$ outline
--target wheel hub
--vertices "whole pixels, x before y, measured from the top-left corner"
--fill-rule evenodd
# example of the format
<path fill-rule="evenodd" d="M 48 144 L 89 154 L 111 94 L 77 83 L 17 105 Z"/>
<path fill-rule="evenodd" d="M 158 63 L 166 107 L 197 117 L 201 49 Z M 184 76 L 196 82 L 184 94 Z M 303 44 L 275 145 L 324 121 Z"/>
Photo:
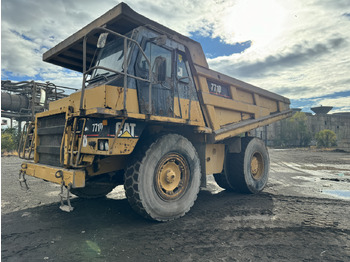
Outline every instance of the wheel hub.
<path fill-rule="evenodd" d="M 165 200 L 173 200 L 181 197 L 186 190 L 189 180 L 189 167 L 184 157 L 177 153 L 169 153 L 162 158 L 159 162 L 155 178 L 155 187 L 157 194 Z"/>
<path fill-rule="evenodd" d="M 165 190 L 169 192 L 169 191 L 173 191 L 179 185 L 181 178 L 181 171 L 179 167 L 175 162 L 171 161 L 166 163 L 165 164 L 161 170 L 159 176 L 159 182 L 161 187 Z"/>
<path fill-rule="evenodd" d="M 170 184 L 174 182 L 175 181 L 176 175 L 174 171 L 172 170 L 167 170 L 166 173 L 166 182 Z"/>
<path fill-rule="evenodd" d="M 251 170 L 254 175 L 256 175 L 258 173 L 259 165 L 258 161 L 256 157 L 253 157 L 251 164 Z"/>
<path fill-rule="evenodd" d="M 258 152 L 255 152 L 257 153 L 254 153 L 252 158 L 251 161 L 251 173 L 254 179 L 258 180 L 259 179 L 262 177 L 264 169 L 264 164 L 262 155 Z"/>

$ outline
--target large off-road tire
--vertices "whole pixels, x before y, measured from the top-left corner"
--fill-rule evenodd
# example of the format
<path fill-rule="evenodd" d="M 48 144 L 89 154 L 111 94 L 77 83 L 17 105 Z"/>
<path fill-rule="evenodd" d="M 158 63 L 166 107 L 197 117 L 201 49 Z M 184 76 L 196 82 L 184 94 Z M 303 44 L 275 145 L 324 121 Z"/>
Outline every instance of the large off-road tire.
<path fill-rule="evenodd" d="M 152 220 L 163 221 L 173 220 L 184 215 L 193 205 L 199 192 L 201 175 L 199 158 L 197 153 L 191 142 L 181 135 L 175 134 L 168 134 L 162 136 L 150 145 L 146 143 L 142 146 L 138 147 L 135 157 L 128 167 L 125 173 L 125 181 L 124 186 L 127 198 L 130 204 L 135 211 L 144 217 Z"/>
<path fill-rule="evenodd" d="M 264 142 L 257 138 L 247 137 L 246 138 L 242 138 L 241 153 L 226 153 L 224 164 L 224 168 L 221 174 L 215 174 L 214 177 L 218 185 L 226 190 L 244 193 L 258 193 L 262 191 L 267 183 L 269 172 L 269 155 Z"/>
<path fill-rule="evenodd" d="M 71 193 L 81 198 L 91 199 L 104 197 L 114 189 L 119 183 L 116 182 L 110 175 L 111 174 L 103 174 L 105 175 L 100 175 L 86 181 L 85 186 L 84 188 L 73 188 L 71 189 Z"/>

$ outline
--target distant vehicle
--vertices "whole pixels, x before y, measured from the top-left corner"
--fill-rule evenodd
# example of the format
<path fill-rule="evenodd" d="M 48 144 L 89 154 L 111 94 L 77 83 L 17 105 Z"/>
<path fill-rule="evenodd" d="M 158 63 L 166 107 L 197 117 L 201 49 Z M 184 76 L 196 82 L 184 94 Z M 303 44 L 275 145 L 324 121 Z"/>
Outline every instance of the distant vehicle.
<path fill-rule="evenodd" d="M 171 220 L 183 216 L 193 206 L 200 188 L 206 186 L 206 176 L 213 173 L 218 185 L 226 189 L 249 193 L 258 193 L 266 186 L 269 170 L 269 156 L 263 141 L 249 136 L 249 131 L 290 116 L 289 99 L 209 69 L 206 59 L 200 44 L 135 12 L 123 2 L 45 53 L 43 57 L 44 61 L 83 73 L 83 85 L 81 90 L 65 98 L 50 103 L 48 111 L 36 114 L 34 132 L 31 139 L 34 143 L 34 162 L 22 163 L 20 182 L 25 182 L 25 174 L 62 185 L 61 210 L 72 211 L 69 199 L 70 192 L 85 199 L 105 196 L 117 185 L 124 184 L 127 199 L 134 210 L 145 218 L 161 221 Z M 63 189 L 67 187 L 67 197 L 63 196 Z"/>

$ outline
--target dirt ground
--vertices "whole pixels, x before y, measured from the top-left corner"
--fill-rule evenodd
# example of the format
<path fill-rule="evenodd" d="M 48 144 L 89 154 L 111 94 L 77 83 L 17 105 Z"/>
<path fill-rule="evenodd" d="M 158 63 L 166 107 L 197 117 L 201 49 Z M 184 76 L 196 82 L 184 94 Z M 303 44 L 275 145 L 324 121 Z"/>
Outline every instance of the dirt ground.
<path fill-rule="evenodd" d="M 92 200 L 73 199 L 74 212 L 66 213 L 59 209 L 59 187 L 41 180 L 29 177 L 28 182 L 30 189 L 26 191 L 20 189 L 17 179 L 21 161 L 15 157 L 2 157 L 1 186 L 2 261 L 192 261 L 350 261 L 350 154 L 338 152 L 320 152 L 309 150 L 284 150 L 270 149 L 271 166 L 269 183 L 264 191 L 257 195 L 245 195 L 226 192 L 217 186 L 211 175 L 208 179 L 208 188 L 201 191 L 192 210 L 182 218 L 166 223 L 158 223 L 147 221 L 135 214 L 128 204 L 120 185 L 104 199 Z"/>

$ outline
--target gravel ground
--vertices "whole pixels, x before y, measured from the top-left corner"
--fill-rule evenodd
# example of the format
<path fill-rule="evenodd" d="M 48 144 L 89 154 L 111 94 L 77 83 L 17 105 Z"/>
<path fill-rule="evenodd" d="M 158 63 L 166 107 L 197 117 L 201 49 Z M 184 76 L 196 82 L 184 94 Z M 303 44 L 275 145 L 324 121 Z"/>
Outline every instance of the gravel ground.
<path fill-rule="evenodd" d="M 30 189 L 27 191 L 21 190 L 17 179 L 21 161 L 15 157 L 1 157 L 1 189 L 2 261 L 203 261 L 350 261 L 350 154 L 338 152 L 321 152 L 309 150 L 284 150 L 270 149 L 271 166 L 269 183 L 263 192 L 257 195 L 246 195 L 226 192 L 216 185 L 212 176 L 208 176 L 208 188 L 201 191 L 192 210 L 182 218 L 166 223 L 158 223 L 147 221 L 135 214 L 128 204 L 122 186 L 118 186 L 106 198 L 94 200 L 73 199 L 74 212 L 66 213 L 59 209 L 59 186 L 29 177 L 28 182 Z"/>

